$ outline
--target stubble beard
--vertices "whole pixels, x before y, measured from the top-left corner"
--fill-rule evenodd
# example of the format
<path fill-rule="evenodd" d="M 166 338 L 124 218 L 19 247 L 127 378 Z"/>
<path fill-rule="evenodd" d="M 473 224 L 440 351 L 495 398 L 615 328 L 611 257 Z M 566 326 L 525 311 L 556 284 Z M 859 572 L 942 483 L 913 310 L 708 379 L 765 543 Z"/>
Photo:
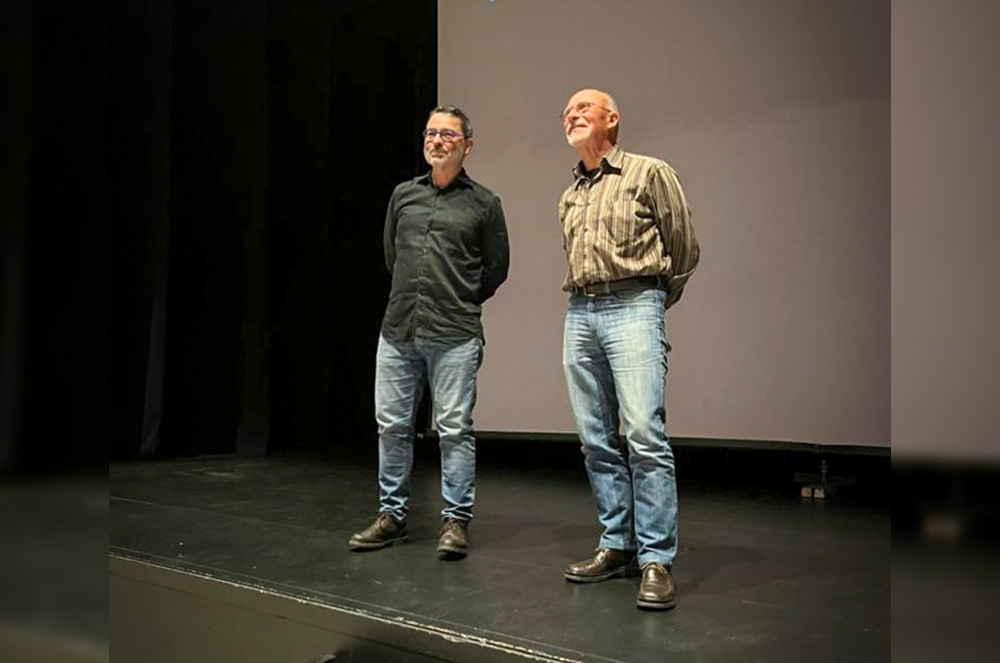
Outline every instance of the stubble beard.
<path fill-rule="evenodd" d="M 589 132 L 583 128 L 579 128 L 579 130 L 572 130 L 566 134 L 566 138 L 569 145 L 575 149 L 586 143 L 589 138 Z"/>

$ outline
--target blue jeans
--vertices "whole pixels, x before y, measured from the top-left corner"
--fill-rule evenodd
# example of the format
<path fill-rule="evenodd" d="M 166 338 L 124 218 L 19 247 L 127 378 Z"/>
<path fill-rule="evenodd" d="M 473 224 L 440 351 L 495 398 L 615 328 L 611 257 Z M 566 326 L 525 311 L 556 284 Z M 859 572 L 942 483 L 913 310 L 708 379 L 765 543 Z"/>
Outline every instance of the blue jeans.
<path fill-rule="evenodd" d="M 613 549 L 637 551 L 639 563 L 671 564 L 677 550 L 677 499 L 674 460 L 666 430 L 665 385 L 667 369 L 665 312 L 666 292 L 656 289 L 626 291 L 591 297 L 575 294 L 570 297 L 564 328 L 563 362 L 569 396 L 592 490 L 597 501 L 598 519 L 604 530 L 598 546 Z M 619 423 L 624 433 L 624 441 L 618 437 Z"/>
<path fill-rule="evenodd" d="M 475 338 L 456 346 L 445 346 L 419 338 L 408 342 L 389 341 L 380 336 L 377 353 L 375 384 L 375 407 L 379 438 L 379 466 L 380 512 L 388 513 L 398 520 L 405 520 L 408 512 L 409 479 L 412 466 L 416 411 L 422 398 L 425 380 L 429 382 L 440 441 L 442 490 L 445 506 L 442 517 L 470 521 L 475 495 L 475 443 L 472 414 L 476 399 L 476 374 L 482 360 L 482 340 Z"/>

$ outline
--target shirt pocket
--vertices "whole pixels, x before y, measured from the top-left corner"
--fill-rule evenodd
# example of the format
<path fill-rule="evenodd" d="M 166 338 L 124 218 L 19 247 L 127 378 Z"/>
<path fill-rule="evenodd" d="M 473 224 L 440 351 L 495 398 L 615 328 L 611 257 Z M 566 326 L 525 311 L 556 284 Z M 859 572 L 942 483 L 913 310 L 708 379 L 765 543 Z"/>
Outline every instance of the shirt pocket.
<path fill-rule="evenodd" d="M 600 197 L 600 228 L 607 236 L 619 255 L 627 254 L 637 239 L 646 233 L 652 223 L 653 214 L 651 208 L 646 203 L 638 186 L 620 186 Z"/>

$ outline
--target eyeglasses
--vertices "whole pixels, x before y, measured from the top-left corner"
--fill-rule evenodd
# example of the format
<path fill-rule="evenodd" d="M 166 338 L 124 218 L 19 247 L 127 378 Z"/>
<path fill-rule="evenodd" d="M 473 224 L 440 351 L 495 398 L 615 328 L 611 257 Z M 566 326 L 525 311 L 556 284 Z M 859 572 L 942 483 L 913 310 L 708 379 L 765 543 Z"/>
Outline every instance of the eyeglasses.
<path fill-rule="evenodd" d="M 446 142 L 451 142 L 465 137 L 464 134 L 459 133 L 449 129 L 432 129 L 425 129 L 422 133 L 423 139 L 432 139 L 439 136 Z"/>
<path fill-rule="evenodd" d="M 581 115 L 585 113 L 593 107 L 601 108 L 611 113 L 611 109 L 589 101 L 581 101 L 574 105 L 566 108 L 559 116 L 560 121 L 564 121 L 571 112 L 576 111 L 576 113 Z"/>

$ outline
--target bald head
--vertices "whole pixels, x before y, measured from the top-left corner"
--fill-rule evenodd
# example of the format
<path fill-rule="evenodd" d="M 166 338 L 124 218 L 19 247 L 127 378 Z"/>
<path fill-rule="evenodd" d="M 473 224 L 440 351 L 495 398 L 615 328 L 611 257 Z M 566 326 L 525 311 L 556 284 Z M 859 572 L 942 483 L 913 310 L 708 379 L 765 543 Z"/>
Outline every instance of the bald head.
<path fill-rule="evenodd" d="M 618 107 L 616 102 L 612 96 L 608 93 L 600 90 L 594 90 L 598 93 L 603 96 L 606 102 L 606 106 L 612 110 L 618 113 Z"/>

